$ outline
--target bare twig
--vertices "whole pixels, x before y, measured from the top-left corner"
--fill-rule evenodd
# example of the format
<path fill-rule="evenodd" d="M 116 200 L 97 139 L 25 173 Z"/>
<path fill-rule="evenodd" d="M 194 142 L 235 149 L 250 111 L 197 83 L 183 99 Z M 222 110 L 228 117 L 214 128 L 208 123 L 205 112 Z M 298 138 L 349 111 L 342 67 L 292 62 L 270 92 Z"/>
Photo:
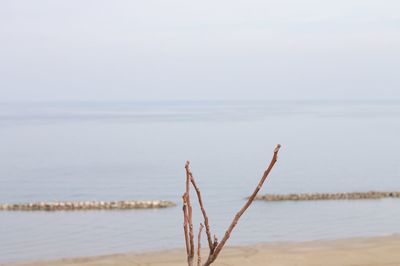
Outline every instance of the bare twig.
<path fill-rule="evenodd" d="M 211 236 L 210 228 L 209 224 L 209 220 L 204 207 L 200 190 L 196 183 L 192 173 L 190 170 L 189 164 L 191 163 L 187 162 L 186 165 L 186 170 L 190 177 L 190 180 L 192 184 L 195 189 L 198 199 L 201 211 L 203 215 L 206 232 L 208 242 L 210 251 L 210 254 L 214 253 L 213 252 L 213 244 Z"/>
<path fill-rule="evenodd" d="M 186 194 L 187 212 L 187 217 L 189 229 L 189 249 L 188 262 L 189 266 L 193 266 L 194 250 L 195 249 L 194 242 L 193 226 L 192 219 L 192 208 L 190 200 L 190 175 L 188 169 L 189 165 L 189 161 L 187 161 L 185 165 L 186 173 L 186 189 L 185 196 Z"/>
<path fill-rule="evenodd" d="M 254 191 L 246 203 L 239 211 L 235 216 L 233 220 L 227 230 L 223 238 L 219 244 L 218 244 L 213 253 L 209 256 L 207 260 L 203 265 L 203 266 L 207 266 L 214 262 L 217 257 L 224 246 L 226 242 L 229 238 L 232 231 L 238 222 L 240 218 L 242 215 L 252 203 L 258 192 L 267 178 L 270 172 L 275 164 L 277 160 L 279 150 L 281 146 L 278 144 L 275 149 L 274 152 L 273 157 L 268 167 L 265 171 L 259 183 Z"/>
<path fill-rule="evenodd" d="M 198 243 L 197 252 L 198 258 L 197 265 L 200 266 L 201 266 L 201 235 L 203 227 L 203 224 L 200 223 L 199 231 L 198 236 Z"/>

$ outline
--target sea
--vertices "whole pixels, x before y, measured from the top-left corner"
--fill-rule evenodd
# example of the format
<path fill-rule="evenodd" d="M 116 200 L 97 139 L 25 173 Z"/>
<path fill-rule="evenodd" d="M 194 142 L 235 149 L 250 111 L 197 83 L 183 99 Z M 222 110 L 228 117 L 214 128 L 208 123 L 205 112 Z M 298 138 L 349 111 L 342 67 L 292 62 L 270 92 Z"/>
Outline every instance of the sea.
<path fill-rule="evenodd" d="M 234 216 L 255 188 L 271 159 L 274 148 L 278 143 L 282 145 L 277 163 L 260 192 L 277 194 L 327 192 L 400 191 L 400 101 L 393 100 L 347 101 L 318 100 L 302 101 L 257 101 L 144 101 L 122 102 L 0 102 L 0 203 L 19 203 L 43 201 L 60 201 L 167 200 L 175 202 L 178 206 L 164 209 L 36 212 L 0 211 L 0 263 L 55 259 L 60 258 L 184 248 L 182 205 L 181 197 L 185 188 L 185 161 L 190 159 L 192 171 L 202 192 L 204 204 L 210 220 L 211 232 L 221 238 Z M 272 242 L 301 241 L 400 234 L 400 198 L 375 200 L 284 202 L 254 202 L 240 220 L 226 245 L 243 245 Z M 193 193 L 195 233 L 202 220 Z M 205 234 L 202 246 L 206 246 Z"/>

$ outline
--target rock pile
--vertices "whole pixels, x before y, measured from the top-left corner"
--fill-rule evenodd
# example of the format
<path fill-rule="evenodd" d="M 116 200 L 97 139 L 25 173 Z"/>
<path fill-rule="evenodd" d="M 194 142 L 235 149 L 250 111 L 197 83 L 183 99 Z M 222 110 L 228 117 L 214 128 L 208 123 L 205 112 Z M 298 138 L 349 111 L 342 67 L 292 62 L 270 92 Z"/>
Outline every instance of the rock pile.
<path fill-rule="evenodd" d="M 255 200 L 274 201 L 299 201 L 322 200 L 353 200 L 370 199 L 393 198 L 400 198 L 400 192 L 384 192 L 370 191 L 368 192 L 361 192 L 339 193 L 324 193 L 290 194 L 283 195 L 273 194 L 269 194 L 257 196 Z"/>
<path fill-rule="evenodd" d="M 101 201 L 87 201 L 75 202 L 71 201 L 63 202 L 38 202 L 34 203 L 12 204 L 0 204 L 0 210 L 11 211 L 62 211 L 85 210 L 115 210 L 138 209 L 163 208 L 175 206 L 176 204 L 172 202 L 168 201 L 155 200 L 153 201 L 113 201 L 109 202 Z"/>

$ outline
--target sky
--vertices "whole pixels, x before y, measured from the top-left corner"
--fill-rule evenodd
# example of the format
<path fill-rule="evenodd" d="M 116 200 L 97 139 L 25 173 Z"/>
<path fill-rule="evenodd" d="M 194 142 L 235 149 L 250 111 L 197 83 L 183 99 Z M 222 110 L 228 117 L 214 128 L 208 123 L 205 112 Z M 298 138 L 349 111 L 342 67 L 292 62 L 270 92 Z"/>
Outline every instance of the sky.
<path fill-rule="evenodd" d="M 340 0 L 332 1 L 310 0 L 249 0 L 245 1 L 225 0 L 205 0 L 201 1 L 179 0 L 115 0 L 111 1 L 93 0 L 1 0 L 0 5 L 0 101 L 72 101 L 225 100 L 271 100 L 336 99 L 340 100 L 379 99 L 400 99 L 400 0 Z"/>

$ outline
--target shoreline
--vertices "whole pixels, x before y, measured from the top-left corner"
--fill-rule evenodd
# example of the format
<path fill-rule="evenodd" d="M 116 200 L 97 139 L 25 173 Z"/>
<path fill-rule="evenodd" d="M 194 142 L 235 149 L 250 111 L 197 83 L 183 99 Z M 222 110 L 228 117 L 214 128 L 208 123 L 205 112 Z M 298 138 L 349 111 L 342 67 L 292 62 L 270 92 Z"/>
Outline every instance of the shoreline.
<path fill-rule="evenodd" d="M 295 265 L 333 265 L 400 265 L 400 234 L 394 234 L 387 236 L 361 237 L 331 240 L 315 240 L 299 242 L 277 242 L 238 246 L 228 246 L 222 250 L 221 254 L 213 265 L 229 265 L 233 266 L 246 265 L 262 266 L 268 261 L 268 265 L 286 266 Z M 62 258 L 54 260 L 10 263 L 0 263 L 3 266 L 67 266 L 108 265 L 171 266 L 173 265 L 182 266 L 186 265 L 186 255 L 184 249 L 172 249 L 170 250 L 144 252 L 133 252 L 86 257 L 66 258 Z M 202 252 L 204 261 L 208 251 L 207 249 Z"/>

